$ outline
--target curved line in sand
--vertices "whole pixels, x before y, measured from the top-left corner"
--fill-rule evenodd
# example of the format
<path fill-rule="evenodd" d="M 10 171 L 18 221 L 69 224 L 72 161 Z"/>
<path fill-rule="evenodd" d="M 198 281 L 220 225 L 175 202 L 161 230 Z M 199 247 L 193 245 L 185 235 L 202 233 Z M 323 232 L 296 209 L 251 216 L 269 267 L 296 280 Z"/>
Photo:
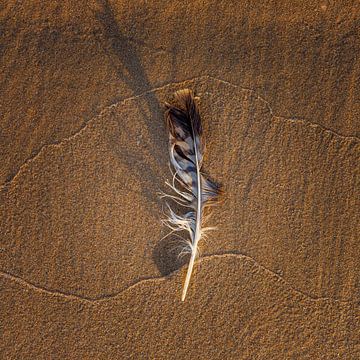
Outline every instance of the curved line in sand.
<path fill-rule="evenodd" d="M 171 279 L 177 274 L 181 272 L 181 268 L 163 277 L 150 277 L 141 279 L 133 283 L 124 289 L 116 293 L 103 295 L 96 297 L 89 297 L 77 295 L 71 293 L 54 290 L 39 286 L 20 277 L 4 271 L 0 271 L 0 275 L 4 278 L 17 283 L 21 285 L 37 292 L 45 293 L 52 296 L 65 298 L 70 300 L 83 302 L 93 304 L 99 303 L 116 299 L 126 292 L 134 288 L 139 287 L 144 284 L 150 282 L 150 283 L 159 282 Z M 204 256 L 196 261 L 198 264 L 204 262 L 210 261 L 217 258 L 236 258 L 250 263 L 255 266 L 264 273 L 274 278 L 273 281 L 280 282 L 282 286 L 286 287 L 296 295 L 313 302 L 333 302 L 345 304 L 357 304 L 357 302 L 352 300 L 347 300 L 335 299 L 328 297 L 314 297 L 295 288 L 286 280 L 278 274 L 260 264 L 251 257 L 238 253 L 228 252 L 230 253 L 214 254 Z"/>
<path fill-rule="evenodd" d="M 301 123 L 307 126 L 317 127 L 324 131 L 341 138 L 359 142 L 360 138 L 356 136 L 349 136 L 340 134 L 333 130 L 325 127 L 317 123 L 302 119 L 303 118 L 290 118 L 274 114 L 269 102 L 259 95 L 257 94 L 255 90 L 237 85 L 219 78 L 208 75 L 203 75 L 175 82 L 170 82 L 158 87 L 155 87 L 135 95 L 110 104 L 103 108 L 99 113 L 88 120 L 76 131 L 69 136 L 64 138 L 57 142 L 53 142 L 44 144 L 39 148 L 39 150 L 25 160 L 20 166 L 14 175 L 12 176 L 0 186 L 0 191 L 8 187 L 19 175 L 23 171 L 21 170 L 33 161 L 44 151 L 49 147 L 57 147 L 76 137 L 79 134 L 87 128 L 87 126 L 97 118 L 101 116 L 112 108 L 115 108 L 124 103 L 138 98 L 153 92 L 161 90 L 174 85 L 177 85 L 202 79 L 210 79 L 230 86 L 235 88 L 253 93 L 257 99 L 261 100 L 267 107 L 272 117 L 272 118 L 276 117 L 284 121 L 288 121 Z"/>
<path fill-rule="evenodd" d="M 0 191 L 9 186 L 17 177 L 21 175 L 23 168 L 30 166 L 31 162 L 36 160 L 39 155 L 48 148 L 55 147 L 59 147 L 63 144 L 77 137 L 82 132 L 96 119 L 100 117 L 112 108 L 115 108 L 129 101 L 136 99 L 153 92 L 175 85 L 183 84 L 202 79 L 210 79 L 244 91 L 248 91 L 254 94 L 256 98 L 263 102 L 267 107 L 272 118 L 276 117 L 284 121 L 289 121 L 303 124 L 307 126 L 316 127 L 337 137 L 358 142 L 360 139 L 355 136 L 347 136 L 339 134 L 334 131 L 316 123 L 301 119 L 293 119 L 275 115 L 268 101 L 261 97 L 252 89 L 243 87 L 209 75 L 204 75 L 176 82 L 171 82 L 161 86 L 150 89 L 134 96 L 129 97 L 113 103 L 102 109 L 98 114 L 91 118 L 79 129 L 68 137 L 64 138 L 58 142 L 45 144 L 31 157 L 25 160 L 13 177 L 0 186 Z M 69 293 L 49 289 L 36 285 L 17 276 L 6 272 L 0 271 L 0 275 L 17 282 L 23 285 L 52 295 L 65 297 L 69 299 L 94 303 L 114 298 L 120 295 L 124 292 L 143 283 L 148 282 L 161 281 L 169 278 L 179 271 L 176 271 L 165 277 L 153 277 L 140 279 L 123 290 L 114 294 L 105 295 L 93 298 L 81 296 Z M 335 301 L 345 303 L 350 303 L 351 301 L 336 299 L 325 297 L 313 297 L 295 288 L 283 278 L 271 270 L 266 268 L 258 263 L 253 258 L 237 253 L 227 253 L 225 254 L 214 254 L 203 257 L 199 261 L 201 262 L 214 257 L 222 257 L 235 256 L 250 260 L 256 264 L 263 270 L 265 270 L 275 276 L 280 280 L 288 287 L 297 293 L 313 301 Z"/>

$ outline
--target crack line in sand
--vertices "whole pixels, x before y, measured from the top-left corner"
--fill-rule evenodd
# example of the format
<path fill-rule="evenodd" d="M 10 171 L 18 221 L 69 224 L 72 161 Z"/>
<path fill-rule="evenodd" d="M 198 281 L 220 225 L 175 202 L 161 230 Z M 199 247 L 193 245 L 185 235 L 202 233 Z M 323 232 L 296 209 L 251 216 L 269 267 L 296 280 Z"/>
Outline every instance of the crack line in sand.
<path fill-rule="evenodd" d="M 322 131 L 330 133 L 340 138 L 360 141 L 360 137 L 354 136 L 342 135 L 331 129 L 327 128 L 322 125 L 307 120 L 295 118 L 290 118 L 279 115 L 275 115 L 271 107 L 269 102 L 259 95 L 257 94 L 255 90 L 237 85 L 222 79 L 208 75 L 204 75 L 183 80 L 176 82 L 172 82 L 156 87 L 150 89 L 133 96 L 122 99 L 105 106 L 99 113 L 83 123 L 83 125 L 76 131 L 69 136 L 61 139 L 61 140 L 50 143 L 43 144 L 39 149 L 39 150 L 25 160 L 14 174 L 7 179 L 0 187 L 0 191 L 8 187 L 18 176 L 21 172 L 23 168 L 33 161 L 47 148 L 60 146 L 74 138 L 87 128 L 88 125 L 111 109 L 116 107 L 124 103 L 138 98 L 153 92 L 164 89 L 171 86 L 202 79 L 211 79 L 238 89 L 250 92 L 254 94 L 256 98 L 263 102 L 267 107 L 273 119 L 276 117 L 284 121 L 298 122 L 308 126 L 319 127 Z"/>
<path fill-rule="evenodd" d="M 299 122 L 307 126 L 317 127 L 324 131 L 339 137 L 356 141 L 360 140 L 357 136 L 348 136 L 340 134 L 319 124 L 302 119 L 290 118 L 275 115 L 268 101 L 257 94 L 255 90 L 237 85 L 227 81 L 208 75 L 203 75 L 175 82 L 171 82 L 158 87 L 155 87 L 133 96 L 116 101 L 104 107 L 99 113 L 88 120 L 76 131 L 71 135 L 56 142 L 44 144 L 40 148 L 37 153 L 26 159 L 24 163 L 19 168 L 17 172 L 0 187 L 0 191 L 7 187 L 21 174 L 22 170 L 33 161 L 44 151 L 49 147 L 59 147 L 63 144 L 75 138 L 80 134 L 96 119 L 102 116 L 111 109 L 117 107 L 125 102 L 133 100 L 156 91 L 164 89 L 171 86 L 202 79 L 210 79 L 244 91 L 248 91 L 254 94 L 256 98 L 263 102 L 267 107 L 272 118 L 278 118 L 283 121 L 289 121 L 295 123 Z M 95 302 L 115 297 L 134 286 L 147 281 L 163 280 L 175 273 L 172 273 L 167 277 L 141 279 L 120 292 L 103 296 L 98 298 L 90 298 L 63 292 L 50 290 L 45 288 L 42 288 L 14 275 L 0 271 L 2 275 L 17 281 L 35 289 L 60 296 L 88 302 Z M 229 253 L 227 254 L 215 254 L 206 256 L 201 259 L 208 259 L 212 257 L 227 256 L 239 256 L 250 259 L 255 262 L 258 266 L 274 275 L 280 279 L 292 289 L 298 293 L 314 301 L 321 300 L 327 300 L 343 302 L 349 302 L 344 300 L 333 299 L 325 297 L 315 298 L 293 287 L 287 281 L 271 270 L 259 264 L 253 259 L 247 256 L 236 253 Z"/>
<path fill-rule="evenodd" d="M 119 100 L 114 102 L 107 105 L 97 114 L 88 120 L 84 122 L 80 128 L 73 133 L 68 136 L 61 139 L 61 140 L 48 143 L 42 145 L 37 152 L 35 152 L 32 156 L 28 157 L 18 169 L 15 174 L 8 178 L 0 187 L 0 191 L 9 186 L 18 176 L 22 169 L 35 160 L 46 149 L 50 147 L 59 147 L 63 144 L 75 138 L 80 134 L 96 119 L 102 116 L 107 112 L 113 108 L 115 108 L 122 104 L 126 102 L 131 101 L 156 91 L 164 89 L 173 85 L 189 82 L 203 78 L 207 78 L 206 74 L 205 76 L 196 77 L 179 81 L 180 82 L 173 82 L 167 83 L 161 86 L 149 89 L 136 95 Z"/>
<path fill-rule="evenodd" d="M 48 288 L 37 285 L 20 277 L 4 271 L 0 271 L 0 275 L 7 279 L 38 292 L 46 293 L 52 296 L 61 297 L 71 300 L 84 302 L 93 304 L 94 303 L 98 303 L 114 299 L 126 292 L 147 282 L 158 282 L 167 280 L 171 278 L 182 270 L 178 269 L 166 276 L 160 277 L 153 277 L 143 278 L 131 284 L 124 289 L 115 293 L 103 295 L 96 297 L 91 297 L 83 296 L 57 290 L 48 289 Z M 244 260 L 245 262 L 249 262 L 254 266 L 273 277 L 285 287 L 286 287 L 291 291 L 307 300 L 315 302 L 329 301 L 344 304 L 356 303 L 356 301 L 336 299 L 329 297 L 315 297 L 295 288 L 286 280 L 283 277 L 257 262 L 254 258 L 240 253 L 228 252 L 229 253 L 211 254 L 204 256 L 196 261 L 198 264 L 218 258 L 236 258 Z"/>
<path fill-rule="evenodd" d="M 231 83 L 231 82 L 209 75 L 206 76 L 210 79 L 215 80 L 228 85 L 232 87 L 251 92 L 255 95 L 255 97 L 265 103 L 273 119 L 274 118 L 278 118 L 284 121 L 297 122 L 301 123 L 305 125 L 310 126 L 319 127 L 322 131 L 331 133 L 331 134 L 341 138 L 353 140 L 360 141 L 359 137 L 355 135 L 344 135 L 322 125 L 312 121 L 306 120 L 300 117 L 288 117 L 280 115 L 276 115 L 273 110 L 269 102 L 264 98 L 258 94 L 257 94 L 256 90 Z"/>

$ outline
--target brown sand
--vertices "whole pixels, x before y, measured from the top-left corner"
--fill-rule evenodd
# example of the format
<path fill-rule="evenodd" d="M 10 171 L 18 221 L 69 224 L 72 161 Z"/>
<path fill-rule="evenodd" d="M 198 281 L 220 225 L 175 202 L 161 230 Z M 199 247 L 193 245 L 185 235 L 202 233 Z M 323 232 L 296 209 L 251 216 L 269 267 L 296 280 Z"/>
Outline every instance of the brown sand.
<path fill-rule="evenodd" d="M 4 359 L 188 359 L 360 359 L 359 258 L 360 115 L 359 82 L 359 7 L 346 2 L 295 5 L 289 1 L 256 5 L 210 2 L 125 2 L 119 5 L 108 2 L 71 2 L 48 5 L 33 1 L 26 4 L 8 2 L 0 8 L 1 30 L 1 163 L 0 171 L 1 291 L 2 354 Z M 200 97 L 207 143 L 206 170 L 223 184 L 226 193 L 223 204 L 214 210 L 213 223 L 219 227 L 201 247 L 203 259 L 198 262 L 186 303 L 179 302 L 182 279 L 185 273 L 184 261 L 176 259 L 175 238 L 159 241 L 167 232 L 160 223 L 163 205 L 156 195 L 170 176 L 162 104 L 177 88 L 192 87 Z"/>

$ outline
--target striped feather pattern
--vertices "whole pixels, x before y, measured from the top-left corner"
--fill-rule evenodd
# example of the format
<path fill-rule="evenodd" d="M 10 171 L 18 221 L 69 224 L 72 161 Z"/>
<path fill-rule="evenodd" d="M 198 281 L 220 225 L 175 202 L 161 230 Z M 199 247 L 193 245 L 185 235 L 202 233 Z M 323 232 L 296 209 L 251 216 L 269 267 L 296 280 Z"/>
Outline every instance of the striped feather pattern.
<path fill-rule="evenodd" d="M 171 183 L 166 182 L 174 192 L 174 195 L 167 194 L 163 194 L 163 196 L 171 199 L 177 203 L 185 207 L 188 211 L 181 215 L 172 210 L 171 206 L 167 204 L 169 209 L 169 214 L 167 218 L 164 222 L 173 232 L 180 231 L 186 231 L 190 234 L 182 253 L 191 252 L 189 264 L 181 298 L 184 302 L 190 281 L 196 256 L 198 252 L 198 243 L 205 236 L 206 231 L 213 229 L 209 227 L 203 227 L 204 215 L 204 209 L 218 200 L 220 193 L 220 187 L 201 172 L 203 159 L 204 147 L 202 140 L 202 125 L 197 105 L 194 97 L 192 91 L 188 89 L 184 89 L 175 93 L 174 104 L 166 104 L 166 122 L 169 135 L 169 145 L 170 161 L 172 166 L 173 178 Z"/>

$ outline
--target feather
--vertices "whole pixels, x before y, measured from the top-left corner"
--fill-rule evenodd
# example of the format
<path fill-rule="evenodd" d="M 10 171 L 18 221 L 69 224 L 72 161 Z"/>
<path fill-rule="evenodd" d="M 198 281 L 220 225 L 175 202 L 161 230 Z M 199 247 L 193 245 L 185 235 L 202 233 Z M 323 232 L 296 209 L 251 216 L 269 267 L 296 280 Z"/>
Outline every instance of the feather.
<path fill-rule="evenodd" d="M 198 245 L 200 240 L 205 236 L 206 231 L 213 229 L 209 227 L 203 227 L 203 223 L 205 219 L 204 210 L 217 201 L 221 192 L 220 187 L 201 172 L 203 159 L 204 147 L 202 139 L 202 125 L 198 109 L 192 91 L 188 89 L 184 89 L 175 93 L 175 99 L 172 105 L 166 103 L 166 111 L 165 115 L 167 127 L 169 134 L 169 150 L 173 176 L 171 183 L 167 182 L 171 189 L 174 191 L 175 195 L 163 194 L 163 196 L 171 199 L 180 205 L 186 208 L 188 211 L 181 215 L 172 210 L 171 206 L 167 204 L 169 211 L 167 218 L 164 222 L 173 232 L 184 231 L 189 232 L 189 240 L 186 240 L 186 245 L 182 252 L 190 252 L 191 255 L 183 288 L 181 300 L 185 300 L 193 269 L 195 259 L 198 253 Z"/>

